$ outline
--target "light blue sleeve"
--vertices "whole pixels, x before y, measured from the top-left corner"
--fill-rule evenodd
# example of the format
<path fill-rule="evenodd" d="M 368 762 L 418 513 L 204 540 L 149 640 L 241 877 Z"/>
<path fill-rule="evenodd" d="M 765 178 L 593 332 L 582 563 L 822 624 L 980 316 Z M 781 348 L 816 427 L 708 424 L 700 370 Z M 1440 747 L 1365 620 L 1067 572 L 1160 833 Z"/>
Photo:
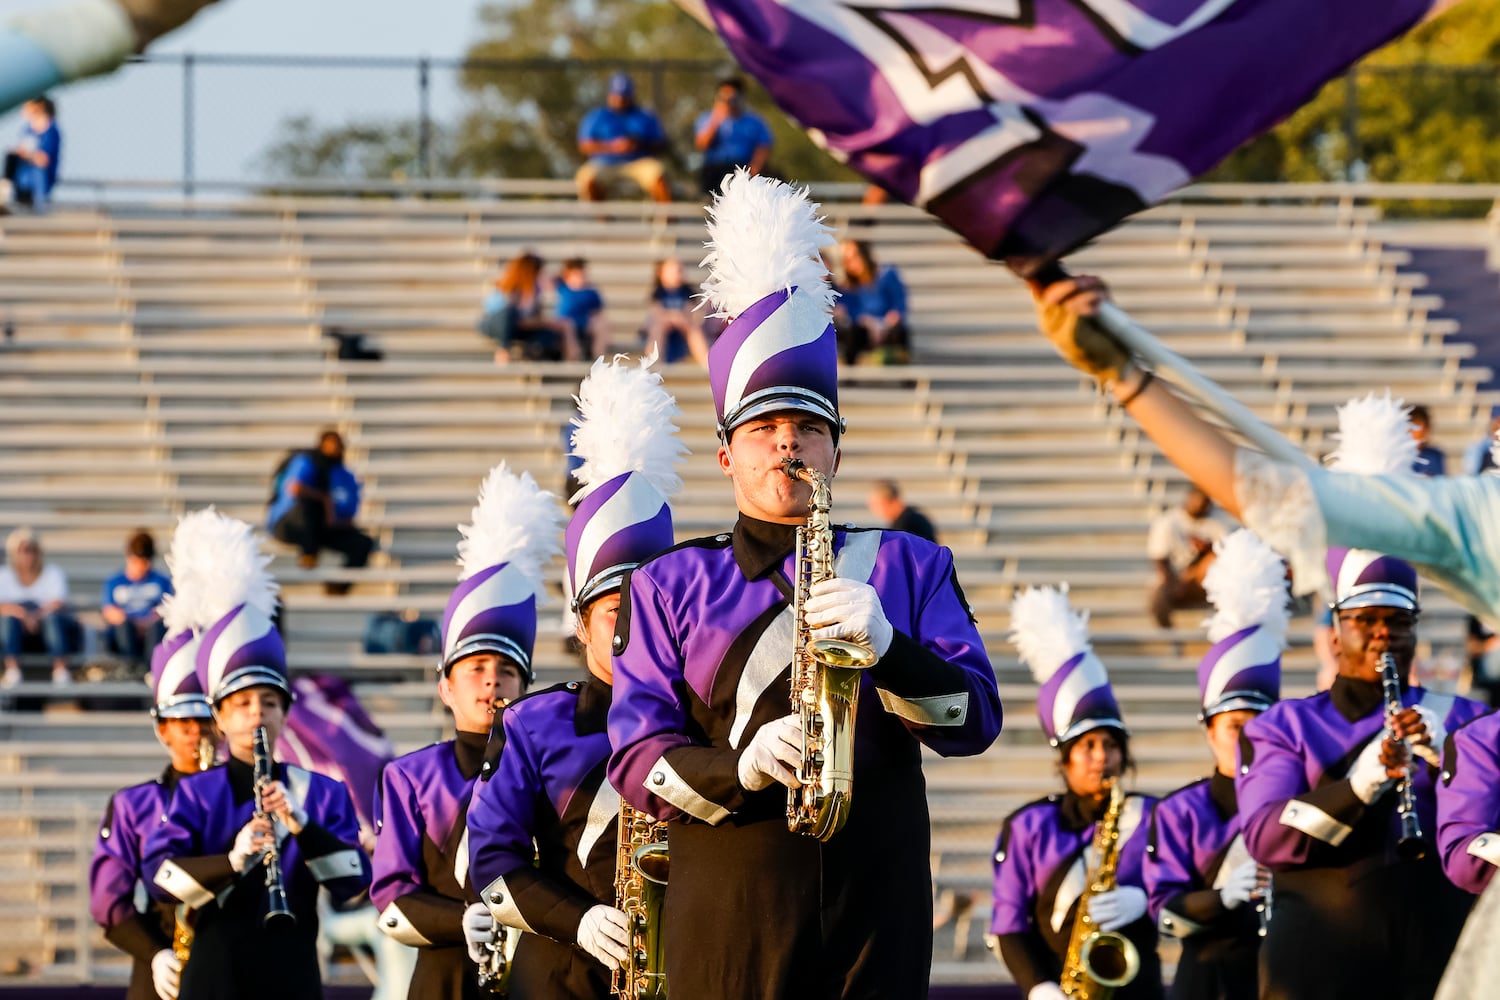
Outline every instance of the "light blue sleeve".
<path fill-rule="evenodd" d="M 5 25 L 0 25 L 0 115 L 64 81 L 60 69 L 49 55 L 34 42 Z"/>

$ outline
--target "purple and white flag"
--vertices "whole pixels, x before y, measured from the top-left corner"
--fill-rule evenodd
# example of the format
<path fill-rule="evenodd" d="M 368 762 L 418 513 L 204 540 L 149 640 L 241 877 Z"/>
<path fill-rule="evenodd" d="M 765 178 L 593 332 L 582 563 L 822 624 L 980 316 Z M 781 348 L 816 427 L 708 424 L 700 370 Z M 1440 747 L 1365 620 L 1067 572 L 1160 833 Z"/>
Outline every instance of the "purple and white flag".
<path fill-rule="evenodd" d="M 764 85 L 778 104 L 838 158 L 894 195 L 935 215 L 978 249 L 1026 277 L 1214 166 L 1236 147 L 1278 123 L 1359 58 L 1414 26 L 1437 5 L 1431 0 L 1019 0 L 678 0 L 689 11 L 705 11 L 738 62 Z"/>
<path fill-rule="evenodd" d="M 376 826 L 375 799 L 383 766 L 395 757 L 392 745 L 365 710 L 347 683 L 340 678 L 324 675 L 297 676 L 291 683 L 295 697 L 276 748 L 277 759 L 332 777 L 348 787 L 361 825 L 373 830 Z"/>

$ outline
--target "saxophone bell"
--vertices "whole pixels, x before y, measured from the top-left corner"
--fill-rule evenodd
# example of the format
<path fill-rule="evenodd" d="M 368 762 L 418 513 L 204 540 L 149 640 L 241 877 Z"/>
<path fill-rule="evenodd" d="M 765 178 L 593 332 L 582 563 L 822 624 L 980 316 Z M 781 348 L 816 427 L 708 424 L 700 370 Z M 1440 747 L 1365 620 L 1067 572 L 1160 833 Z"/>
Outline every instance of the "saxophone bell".
<path fill-rule="evenodd" d="M 1094 932 L 1084 942 L 1080 950 L 1080 961 L 1087 976 L 1102 986 L 1112 988 L 1123 986 L 1133 981 L 1139 972 L 1140 960 L 1138 949 L 1129 939 L 1115 932 Z"/>

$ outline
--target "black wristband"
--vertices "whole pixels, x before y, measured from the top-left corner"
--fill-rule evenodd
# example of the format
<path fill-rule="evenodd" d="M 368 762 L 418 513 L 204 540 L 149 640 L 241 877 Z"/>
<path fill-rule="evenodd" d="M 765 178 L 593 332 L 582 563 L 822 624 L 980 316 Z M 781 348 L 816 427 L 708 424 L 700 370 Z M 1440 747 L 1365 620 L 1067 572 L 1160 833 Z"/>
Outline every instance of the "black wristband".
<path fill-rule="evenodd" d="M 1154 372 L 1149 369 L 1143 369 L 1142 377 L 1133 391 L 1126 397 L 1117 401 L 1120 408 L 1126 408 L 1140 396 L 1151 384 L 1155 378 Z"/>

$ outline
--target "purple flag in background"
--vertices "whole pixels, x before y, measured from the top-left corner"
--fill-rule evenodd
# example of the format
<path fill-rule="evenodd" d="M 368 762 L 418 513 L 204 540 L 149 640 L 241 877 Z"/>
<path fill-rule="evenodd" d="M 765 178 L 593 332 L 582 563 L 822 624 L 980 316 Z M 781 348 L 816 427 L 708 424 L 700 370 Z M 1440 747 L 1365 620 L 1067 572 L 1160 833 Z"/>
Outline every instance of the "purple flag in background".
<path fill-rule="evenodd" d="M 1434 0 L 870 0 L 679 0 L 691 10 L 701 2 L 733 54 L 783 108 L 838 158 L 897 196 L 934 214 L 981 251 L 1027 276 L 1217 164 L 1239 145 L 1282 120 L 1357 59 L 1418 23 Z"/>
<path fill-rule="evenodd" d="M 363 708 L 345 681 L 325 674 L 295 677 L 292 682 L 295 698 L 276 749 L 279 760 L 330 776 L 348 786 L 361 825 L 376 829 L 375 798 L 382 769 L 394 756 L 393 746 Z"/>

